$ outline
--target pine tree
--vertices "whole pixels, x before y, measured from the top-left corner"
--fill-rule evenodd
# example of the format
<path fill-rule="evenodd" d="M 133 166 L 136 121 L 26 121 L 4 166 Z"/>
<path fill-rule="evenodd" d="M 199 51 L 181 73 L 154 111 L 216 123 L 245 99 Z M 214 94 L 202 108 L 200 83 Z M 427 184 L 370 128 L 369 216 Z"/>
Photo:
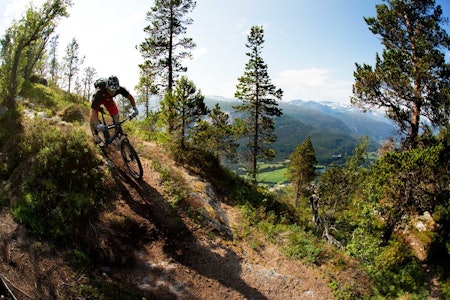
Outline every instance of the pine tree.
<path fill-rule="evenodd" d="M 176 80 L 179 72 L 185 72 L 187 68 L 182 66 L 182 60 L 191 56 L 189 49 L 193 49 L 196 45 L 191 38 L 183 37 L 187 30 L 186 26 L 192 24 L 192 19 L 185 16 L 195 8 L 196 2 L 191 0 L 155 0 L 154 5 L 147 13 L 146 20 L 151 23 L 143 30 L 148 36 L 140 46 L 140 51 L 145 61 L 144 67 L 150 66 L 152 71 L 152 75 L 159 78 L 161 86 L 167 91 L 171 91 Z"/>
<path fill-rule="evenodd" d="M 55 84 L 57 84 L 58 79 L 59 75 L 59 65 L 57 57 L 57 50 L 59 42 L 59 35 L 56 35 L 51 38 L 50 43 L 50 55 L 48 65 L 49 63 L 49 73 L 51 81 Z"/>
<path fill-rule="evenodd" d="M 421 121 L 421 117 L 425 117 L 435 126 L 445 126 L 448 122 L 450 111 L 450 67 L 445 61 L 445 49 L 450 49 L 450 38 L 440 25 L 447 21 L 442 15 L 442 10 L 440 6 L 435 6 L 435 0 L 387 0 L 385 4 L 376 5 L 377 17 L 365 18 L 366 22 L 373 33 L 380 36 L 382 43 L 385 47 L 381 59 L 377 53 L 375 67 L 366 64 L 362 65 L 356 64 L 352 103 L 366 109 L 377 107 L 387 109 L 387 116 L 397 123 L 402 132 L 406 133 L 408 137 L 407 145 L 414 147 L 417 141 Z"/>
<path fill-rule="evenodd" d="M 314 180 L 315 176 L 315 166 L 317 162 L 315 151 L 309 135 L 303 143 L 296 147 L 295 151 L 290 155 L 290 162 L 287 167 L 288 174 L 287 174 L 293 185 L 295 192 L 295 200 L 297 205 L 300 197 L 305 194 L 310 183 Z"/>
<path fill-rule="evenodd" d="M 274 117 L 280 117 L 282 113 L 278 106 L 277 100 L 281 100 L 283 92 L 272 84 L 268 74 L 268 68 L 261 56 L 264 40 L 264 32 L 262 26 L 253 26 L 248 36 L 246 47 L 251 50 L 247 54 L 249 60 L 245 67 L 244 75 L 239 78 L 235 97 L 241 100 L 243 104 L 233 107 L 239 112 L 244 112 L 248 115 L 243 121 L 245 127 L 246 135 L 249 139 L 247 146 L 250 151 L 251 169 L 250 171 L 253 181 L 256 182 L 258 159 L 272 159 L 275 155 L 275 151 L 268 146 L 275 141 L 277 137 L 273 134 L 274 128 Z"/>
<path fill-rule="evenodd" d="M 353 201 L 361 201 L 360 197 L 353 199 L 353 195 L 360 190 L 362 183 L 366 176 L 366 172 L 364 166 L 367 156 L 367 149 L 369 142 L 368 137 L 360 139 L 354 150 L 352 156 L 346 158 L 346 163 L 342 166 L 329 166 L 326 170 L 320 177 L 319 181 L 311 186 L 311 190 L 312 194 L 309 199 L 311 209 L 314 223 L 317 233 L 330 243 L 335 245 L 340 248 L 345 244 L 345 239 L 351 236 L 352 224 L 356 211 L 360 206 Z M 335 238 L 339 235 L 339 239 Z"/>
<path fill-rule="evenodd" d="M 208 120 L 203 120 L 199 122 L 195 128 L 193 128 L 193 133 L 191 137 L 195 146 L 209 151 L 217 158 L 224 157 L 231 160 L 235 159 L 235 157 L 238 145 L 236 142 L 236 136 L 233 124 L 232 123 L 228 114 L 222 111 L 218 103 L 217 102 L 213 109 L 208 114 Z"/>
<path fill-rule="evenodd" d="M 86 67 L 84 70 L 84 76 L 82 80 L 83 88 L 83 97 L 89 101 L 93 91 L 91 89 L 93 85 L 95 76 L 97 75 L 97 72 L 95 68 L 91 67 Z"/>
<path fill-rule="evenodd" d="M 69 94 L 71 91 L 71 86 L 74 79 L 78 73 L 82 64 L 83 64 L 84 58 L 80 58 L 79 53 L 79 45 L 76 39 L 77 38 L 73 38 L 71 42 L 67 46 L 66 50 L 66 54 L 63 59 L 65 63 L 64 64 L 64 70 L 65 70 L 64 74 L 67 78 L 68 90 Z"/>
<path fill-rule="evenodd" d="M 150 113 L 150 100 L 152 96 L 158 94 L 157 88 L 154 81 L 154 76 L 148 63 L 143 64 L 139 65 L 140 69 L 140 77 L 139 82 L 136 87 L 136 89 L 140 95 L 137 100 L 137 103 L 143 103 L 146 108 L 146 117 L 148 117 Z"/>
<path fill-rule="evenodd" d="M 180 149 L 183 150 L 187 148 L 186 145 L 187 134 L 189 129 L 193 124 L 201 119 L 201 117 L 207 114 L 207 108 L 204 102 L 204 97 L 201 93 L 201 91 L 196 88 L 195 84 L 184 76 L 182 76 L 176 83 L 174 92 L 167 92 L 165 99 L 161 103 L 161 111 L 167 123 L 173 130 L 168 133 L 175 133 L 175 139 L 178 143 Z"/>

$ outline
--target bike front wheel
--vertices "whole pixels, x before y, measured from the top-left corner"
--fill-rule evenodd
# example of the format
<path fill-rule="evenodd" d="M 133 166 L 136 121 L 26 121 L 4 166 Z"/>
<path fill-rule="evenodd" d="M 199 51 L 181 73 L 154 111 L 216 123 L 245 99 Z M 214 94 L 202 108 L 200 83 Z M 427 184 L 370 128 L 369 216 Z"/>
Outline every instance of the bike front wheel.
<path fill-rule="evenodd" d="M 139 157 L 137 153 L 133 147 L 127 139 L 126 139 L 122 141 L 120 149 L 122 157 L 129 172 L 134 178 L 138 179 L 142 178 L 143 174 L 143 170 L 141 162 Z"/>

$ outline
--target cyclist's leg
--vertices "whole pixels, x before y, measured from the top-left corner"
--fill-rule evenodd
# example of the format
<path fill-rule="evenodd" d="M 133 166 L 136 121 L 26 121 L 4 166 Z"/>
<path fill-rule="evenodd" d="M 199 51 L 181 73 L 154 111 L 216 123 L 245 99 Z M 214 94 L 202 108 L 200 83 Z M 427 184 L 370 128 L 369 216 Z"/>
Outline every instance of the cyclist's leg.
<path fill-rule="evenodd" d="M 112 117 L 113 121 L 115 124 L 119 122 L 119 114 L 114 115 Z"/>
<path fill-rule="evenodd" d="M 115 123 L 118 121 L 119 115 L 119 111 L 116 104 L 115 103 L 112 99 L 109 99 L 102 102 L 102 103 L 106 108 L 113 119 L 114 124 Z"/>
<path fill-rule="evenodd" d="M 112 99 L 109 99 L 104 101 L 104 105 L 108 111 L 113 120 L 113 123 L 116 124 L 119 122 L 119 111 L 116 104 L 115 103 Z M 117 128 L 115 128 L 115 135 L 117 132 Z M 120 141 L 116 140 L 116 144 L 117 143 Z"/>
<path fill-rule="evenodd" d="M 96 127 L 96 122 L 90 121 L 90 127 L 94 140 L 95 143 L 98 144 L 102 142 L 100 137 L 98 135 L 98 131 Z M 97 116 L 96 120 L 97 119 L 98 121 L 98 110 L 92 109 L 91 107 L 90 112 L 90 120 L 92 120 L 91 114 L 96 114 Z"/>

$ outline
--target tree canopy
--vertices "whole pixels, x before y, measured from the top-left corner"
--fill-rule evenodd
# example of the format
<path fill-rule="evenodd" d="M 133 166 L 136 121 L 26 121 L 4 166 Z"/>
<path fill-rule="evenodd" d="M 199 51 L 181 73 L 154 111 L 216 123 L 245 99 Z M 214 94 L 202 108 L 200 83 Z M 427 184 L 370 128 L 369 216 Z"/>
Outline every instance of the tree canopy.
<path fill-rule="evenodd" d="M 70 94 L 71 90 L 72 84 L 74 80 L 80 69 L 80 67 L 84 60 L 84 57 L 80 58 L 79 53 L 79 45 L 76 39 L 77 38 L 73 38 L 67 46 L 64 58 L 64 74 L 67 78 L 67 86 L 68 86 L 67 90 Z"/>
<path fill-rule="evenodd" d="M 204 97 L 201 93 L 201 91 L 196 88 L 195 84 L 184 76 L 182 76 L 176 83 L 174 91 L 167 93 L 165 99 L 161 103 L 161 110 L 170 128 L 169 132 L 177 134 L 175 139 L 178 141 L 181 149 L 186 149 L 186 135 L 190 126 L 197 121 L 199 121 L 201 117 L 207 114 L 207 108 L 204 102 Z"/>
<path fill-rule="evenodd" d="M 146 63 L 141 66 L 152 70 L 152 75 L 159 79 L 160 86 L 165 90 L 172 90 L 174 83 L 177 79 L 179 73 L 184 72 L 188 69 L 182 65 L 182 60 L 191 56 L 189 50 L 194 48 L 196 45 L 191 38 L 182 36 L 187 32 L 187 26 L 193 23 L 192 19 L 186 16 L 190 12 L 195 8 L 197 2 L 190 0 L 155 0 L 154 5 L 147 13 L 146 20 L 151 23 L 143 30 L 148 36 L 140 45 L 139 49 Z"/>
<path fill-rule="evenodd" d="M 58 20 L 62 17 L 68 16 L 67 9 L 71 4 L 71 0 L 47 0 L 39 10 L 30 5 L 23 17 L 8 28 L 1 40 L 1 57 L 2 63 L 1 68 L 2 78 L 0 87 L 3 95 L 6 106 L 10 108 L 15 108 L 15 99 L 19 92 L 24 79 L 29 79 L 34 65 L 41 57 L 48 41 L 51 35 L 54 31 Z"/>
<path fill-rule="evenodd" d="M 268 72 L 268 68 L 261 55 L 264 41 L 264 31 L 262 26 L 253 26 L 247 38 L 246 47 L 251 51 L 247 53 L 249 60 L 245 67 L 244 75 L 238 78 L 238 83 L 235 97 L 241 100 L 243 104 L 233 107 L 239 112 L 244 112 L 248 115 L 244 118 L 244 125 L 246 133 L 249 139 L 247 146 L 250 150 L 251 162 L 251 176 L 256 182 L 257 170 L 257 163 L 258 159 L 263 158 L 269 159 L 275 156 L 275 151 L 268 146 L 276 140 L 276 136 L 273 134 L 274 128 L 274 121 L 273 117 L 278 117 L 282 115 L 282 111 L 278 107 L 277 101 L 282 99 L 283 91 L 275 87 L 271 82 Z"/>
<path fill-rule="evenodd" d="M 294 187 L 295 193 L 295 198 L 297 203 L 300 196 L 306 191 L 309 184 L 314 180 L 315 176 L 315 165 L 317 162 L 313 145 L 309 136 L 308 136 L 304 142 L 298 146 L 295 150 L 290 156 L 290 162 L 287 167 L 288 175 L 287 173 L 288 178 L 292 181 Z"/>
<path fill-rule="evenodd" d="M 365 64 L 361 65 L 357 63 L 354 74 L 355 80 L 353 91 L 352 103 L 366 109 L 370 109 L 374 107 L 386 109 L 387 116 L 396 122 L 402 132 L 407 134 L 408 139 L 407 144 L 413 147 L 417 141 L 420 126 L 425 120 L 429 120 L 433 126 L 445 126 L 448 122 L 450 110 L 450 65 L 445 62 L 445 49 L 450 49 L 450 38 L 441 26 L 447 19 L 442 16 L 442 8 L 432 0 L 416 0 L 412 1 L 396 0 L 385 0 L 385 4 L 376 5 L 377 17 L 364 18 L 373 34 L 380 36 L 384 48 L 381 58 L 377 53 L 375 67 Z"/>

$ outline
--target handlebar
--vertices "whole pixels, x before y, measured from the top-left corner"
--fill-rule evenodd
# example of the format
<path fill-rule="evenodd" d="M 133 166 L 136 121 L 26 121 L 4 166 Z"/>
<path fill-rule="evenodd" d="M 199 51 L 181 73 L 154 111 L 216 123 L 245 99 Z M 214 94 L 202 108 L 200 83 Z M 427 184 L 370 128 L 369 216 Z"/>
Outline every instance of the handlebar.
<path fill-rule="evenodd" d="M 131 120 L 137 116 L 133 114 L 132 114 L 130 115 L 129 115 L 119 122 L 121 124 L 122 124 L 127 121 L 130 120 Z"/>
<path fill-rule="evenodd" d="M 108 129 L 113 129 L 117 127 L 117 125 L 121 125 L 127 121 L 132 120 L 135 116 L 132 114 L 128 116 L 121 120 L 117 123 L 115 123 L 107 124 Z"/>
<path fill-rule="evenodd" d="M 130 114 L 123 119 L 119 121 L 120 126 L 121 125 L 125 122 L 129 120 L 131 120 L 137 116 L 133 114 Z M 106 122 L 104 118 L 105 111 L 103 106 L 99 106 L 101 107 L 97 110 L 102 114 L 102 120 L 105 125 L 106 123 Z M 116 126 L 116 124 L 112 123 L 113 124 L 107 124 L 109 129 L 117 127 Z"/>

